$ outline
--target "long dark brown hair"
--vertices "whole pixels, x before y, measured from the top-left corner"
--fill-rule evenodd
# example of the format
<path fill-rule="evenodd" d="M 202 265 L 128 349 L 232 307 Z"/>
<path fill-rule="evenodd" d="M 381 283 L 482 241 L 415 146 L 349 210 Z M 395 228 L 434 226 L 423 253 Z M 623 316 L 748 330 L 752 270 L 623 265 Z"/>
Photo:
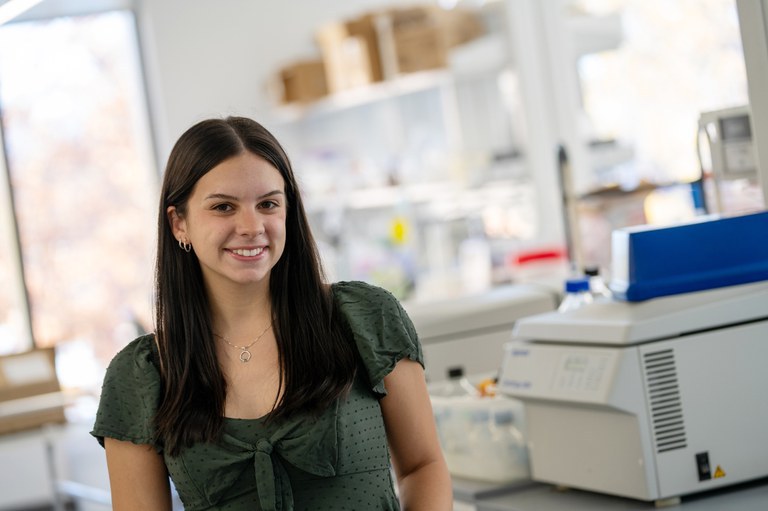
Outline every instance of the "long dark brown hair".
<path fill-rule="evenodd" d="M 271 421 L 302 411 L 319 412 L 348 390 L 354 377 L 356 362 L 355 350 L 345 337 L 329 288 L 325 283 L 319 256 L 289 159 L 275 137 L 256 121 L 240 117 L 200 121 L 184 133 L 171 151 L 164 176 L 159 207 L 157 256 L 155 274 L 155 327 L 163 389 L 155 420 L 157 439 L 172 456 L 193 443 L 214 441 L 221 435 L 227 386 L 215 353 L 210 311 L 199 262 L 193 251 L 188 253 L 181 249 L 171 230 L 166 211 L 172 205 L 182 217 L 186 214 L 187 202 L 198 180 L 221 162 L 247 151 L 263 158 L 276 168 L 284 178 L 287 206 L 285 250 L 271 273 L 269 285 L 275 335 L 279 354 L 281 399 L 269 415 Z"/>

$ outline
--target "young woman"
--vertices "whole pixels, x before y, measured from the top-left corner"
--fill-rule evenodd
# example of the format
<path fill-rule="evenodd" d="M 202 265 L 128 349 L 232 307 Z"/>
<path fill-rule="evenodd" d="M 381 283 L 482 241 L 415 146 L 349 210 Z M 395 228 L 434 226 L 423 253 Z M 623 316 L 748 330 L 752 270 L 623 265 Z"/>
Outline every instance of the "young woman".
<path fill-rule="evenodd" d="M 243 117 L 203 120 L 184 133 L 172 150 L 164 177 L 160 202 L 155 290 L 156 333 L 136 339 L 115 356 L 107 371 L 93 434 L 105 446 L 114 510 L 170 510 L 169 475 L 187 510 L 343 510 L 368 511 L 401 509 L 438 511 L 451 509 L 451 483 L 438 443 L 423 373 L 421 349 L 413 325 L 395 298 L 385 290 L 359 282 L 325 283 L 317 251 L 288 158 L 275 138 L 259 124 Z M 390 467 L 394 468 L 400 497 L 395 494 Z"/>

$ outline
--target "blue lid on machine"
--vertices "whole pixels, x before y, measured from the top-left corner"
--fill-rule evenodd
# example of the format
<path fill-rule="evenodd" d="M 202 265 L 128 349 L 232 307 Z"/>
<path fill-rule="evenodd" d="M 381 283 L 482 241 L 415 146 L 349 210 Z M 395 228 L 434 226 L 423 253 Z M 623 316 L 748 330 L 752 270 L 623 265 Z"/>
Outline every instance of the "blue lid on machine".
<path fill-rule="evenodd" d="M 637 226 L 617 230 L 612 233 L 612 274 L 610 288 L 616 298 L 629 301 L 640 301 L 658 297 L 759 281 L 768 279 L 768 210 L 757 213 L 726 217 L 718 216 L 709 216 L 690 222 L 663 227 L 647 226 Z"/>

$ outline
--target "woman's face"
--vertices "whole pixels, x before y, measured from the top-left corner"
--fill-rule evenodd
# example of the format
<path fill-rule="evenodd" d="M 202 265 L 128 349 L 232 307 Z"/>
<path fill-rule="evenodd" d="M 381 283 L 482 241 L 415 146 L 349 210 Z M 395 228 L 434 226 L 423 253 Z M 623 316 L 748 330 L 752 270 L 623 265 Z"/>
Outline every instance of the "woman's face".
<path fill-rule="evenodd" d="M 221 163 L 202 176 L 196 184 L 188 201 L 186 214 L 181 217 L 174 206 L 168 207 L 167 214 L 176 239 L 188 240 L 199 260 L 206 285 L 210 291 L 232 284 L 243 285 L 267 283 L 271 271 L 282 255 L 285 245 L 285 226 L 287 211 L 284 179 L 278 170 L 264 159 L 249 152 L 245 152 Z"/>

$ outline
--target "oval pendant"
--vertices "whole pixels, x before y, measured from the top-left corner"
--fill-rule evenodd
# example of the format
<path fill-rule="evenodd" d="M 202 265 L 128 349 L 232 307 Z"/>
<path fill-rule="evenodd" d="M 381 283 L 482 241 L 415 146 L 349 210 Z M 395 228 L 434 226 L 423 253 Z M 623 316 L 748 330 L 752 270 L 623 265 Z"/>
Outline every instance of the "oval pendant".
<path fill-rule="evenodd" d="M 240 355 L 239 357 L 241 362 L 246 363 L 244 362 L 248 362 L 251 358 L 251 353 L 247 350 L 243 350 Z"/>

